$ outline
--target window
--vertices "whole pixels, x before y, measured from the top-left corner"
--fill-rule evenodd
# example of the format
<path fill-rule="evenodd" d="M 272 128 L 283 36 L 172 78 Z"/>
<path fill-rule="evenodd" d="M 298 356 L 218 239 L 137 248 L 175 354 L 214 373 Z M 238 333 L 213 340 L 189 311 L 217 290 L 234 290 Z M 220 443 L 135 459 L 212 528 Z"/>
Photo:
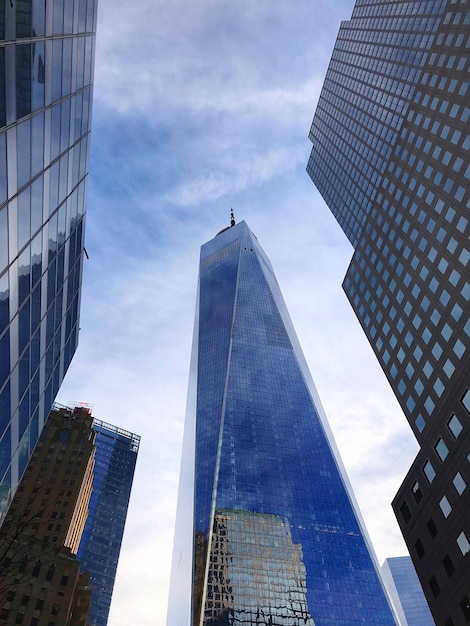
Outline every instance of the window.
<path fill-rule="evenodd" d="M 411 514 L 408 506 L 405 500 L 400 507 L 400 512 L 405 523 L 409 523 L 408 522 L 411 518 Z"/>
<path fill-rule="evenodd" d="M 450 555 L 446 555 L 442 562 L 445 570 L 449 578 L 451 578 L 455 571 L 455 567 L 453 565 L 452 561 L 449 556 Z"/>
<path fill-rule="evenodd" d="M 416 418 L 415 423 L 417 428 L 420 433 L 424 430 L 426 423 L 422 415 L 421 414 Z"/>
<path fill-rule="evenodd" d="M 455 488 L 459 495 L 462 495 L 466 487 L 466 484 L 460 473 L 458 472 L 455 476 L 453 480 L 453 483 Z"/>
<path fill-rule="evenodd" d="M 48 569 L 45 579 L 47 580 L 45 581 L 51 581 L 54 573 L 55 568 L 55 564 L 51 564 Z"/>
<path fill-rule="evenodd" d="M 435 446 L 436 453 L 437 453 L 441 461 L 444 461 L 447 456 L 449 451 L 447 446 L 442 438 L 439 438 Z"/>
<path fill-rule="evenodd" d="M 439 505 L 445 518 L 447 518 L 450 514 L 452 510 L 452 508 L 449 502 L 447 497 L 444 495 L 440 501 Z"/>
<path fill-rule="evenodd" d="M 430 534 L 431 538 L 434 538 L 437 534 L 438 530 L 434 521 L 432 517 L 428 520 L 427 525 L 427 527 Z"/>
<path fill-rule="evenodd" d="M 39 576 L 39 571 L 41 570 L 42 562 L 40 558 L 34 565 L 33 570 L 33 576 Z"/>
<path fill-rule="evenodd" d="M 412 493 L 416 503 L 420 502 L 423 496 L 423 495 L 419 484 L 417 480 L 412 487 Z"/>
<path fill-rule="evenodd" d="M 440 587 L 435 576 L 432 576 L 430 580 L 429 581 L 429 585 L 433 594 L 435 598 L 440 594 Z"/>
<path fill-rule="evenodd" d="M 53 604 L 51 611 L 52 614 L 54 615 L 58 615 L 59 611 L 59 607 L 60 608 L 58 604 Z"/>
<path fill-rule="evenodd" d="M 463 428 L 461 423 L 457 417 L 453 414 L 447 425 L 453 436 L 457 439 L 461 432 Z"/>
<path fill-rule="evenodd" d="M 425 552 L 422 542 L 418 539 L 415 543 L 415 547 L 416 551 L 417 554 L 420 559 L 424 556 Z"/>
<path fill-rule="evenodd" d="M 470 415 L 470 391 L 467 389 L 465 393 L 461 399 L 461 402 L 468 412 Z"/>
<path fill-rule="evenodd" d="M 470 544 L 463 530 L 457 538 L 457 543 L 461 551 L 464 556 L 469 552 L 470 552 Z"/>
<path fill-rule="evenodd" d="M 423 471 L 429 483 L 432 483 L 433 480 L 436 475 L 436 473 L 430 461 L 428 459 L 423 467 Z"/>

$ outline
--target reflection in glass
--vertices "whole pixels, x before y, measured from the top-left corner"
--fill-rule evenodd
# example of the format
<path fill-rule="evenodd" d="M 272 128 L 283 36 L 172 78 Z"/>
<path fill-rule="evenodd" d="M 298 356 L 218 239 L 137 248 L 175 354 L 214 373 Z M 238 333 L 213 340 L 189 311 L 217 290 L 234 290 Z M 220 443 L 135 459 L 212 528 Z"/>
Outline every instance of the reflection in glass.
<path fill-rule="evenodd" d="M 0 46 L 0 128 L 6 125 L 6 110 L 5 87 L 5 48 Z M 3 39 L 2 32 L 2 19 L 0 16 L 0 39 Z M 1 173 L 0 175 L 0 183 L 1 181 Z M 0 201 L 1 199 L 1 191 L 0 193 Z M 1 148 L 1 141 L 0 143 L 0 150 Z M 0 159 L 0 165 L 1 163 L 1 157 Z"/>
<path fill-rule="evenodd" d="M 18 189 L 30 180 L 31 174 L 31 130 L 30 120 L 28 119 L 17 125 L 17 173 Z"/>
<path fill-rule="evenodd" d="M 36 110 L 44 106 L 45 90 L 45 42 L 35 42 L 32 47 L 33 58 L 32 59 L 33 68 L 32 75 L 32 111 Z"/>
<path fill-rule="evenodd" d="M 204 624 L 208 626 L 216 624 L 266 626 L 273 624 L 301 624 L 305 626 L 314 626 L 314 622 L 308 610 L 306 595 L 306 573 L 301 546 L 293 543 L 289 525 L 277 516 L 239 511 L 224 510 L 215 512 L 211 544 L 204 613 Z"/>
<path fill-rule="evenodd" d="M 3 272 L 8 263 L 8 232 L 7 209 L 5 208 L 0 210 L 0 273 Z M 1 144 L 1 135 L 0 137 L 0 146 Z"/>
<path fill-rule="evenodd" d="M 21 250 L 30 238 L 31 237 L 30 222 L 30 202 L 31 188 L 27 187 L 24 191 L 19 194 L 17 202 L 17 228 L 18 232 L 17 237 L 18 250 Z"/>
<path fill-rule="evenodd" d="M 16 47 L 16 115 L 17 120 L 31 112 L 31 95 L 32 73 L 32 65 L 31 44 L 18 44 Z"/>
<path fill-rule="evenodd" d="M 9 319 L 9 273 L 4 271 L 4 275 L 0 275 L 0 335 L 2 334 L 8 323 Z M 0 224 L 0 234 L 1 232 L 1 222 Z"/>
<path fill-rule="evenodd" d="M 32 5 L 31 0 L 16 0 L 16 37 L 21 38 L 30 37 L 32 30 L 31 23 L 32 25 Z"/>
<path fill-rule="evenodd" d="M 32 124 L 31 131 L 31 162 L 32 176 L 34 176 L 42 170 L 44 166 L 44 113 L 38 113 L 32 117 L 31 124 Z"/>

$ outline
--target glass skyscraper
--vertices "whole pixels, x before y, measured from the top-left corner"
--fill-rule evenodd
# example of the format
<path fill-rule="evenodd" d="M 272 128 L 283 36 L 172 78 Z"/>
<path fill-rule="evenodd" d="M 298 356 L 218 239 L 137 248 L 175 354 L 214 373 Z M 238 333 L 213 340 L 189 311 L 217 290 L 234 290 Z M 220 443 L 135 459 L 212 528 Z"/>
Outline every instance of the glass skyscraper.
<path fill-rule="evenodd" d="M 180 494 L 168 617 L 168 626 L 212 626 L 261 625 L 351 626 L 363 623 L 385 626 L 395 624 L 347 479 L 270 263 L 245 221 L 225 229 L 202 247 Z"/>
<path fill-rule="evenodd" d="M 82 572 L 89 572 L 90 578 L 89 583 L 92 589 L 91 606 L 89 616 L 89 623 L 94 626 L 107 626 L 108 618 L 128 507 L 140 440 L 139 436 L 95 418 L 92 423 L 95 434 L 95 460 L 92 490 L 87 518 L 77 554 Z"/>
<path fill-rule="evenodd" d="M 436 626 L 432 617 L 413 564 L 409 556 L 403 556 L 386 559 L 381 569 L 382 576 L 388 593 L 398 617 L 400 621 L 400 626 Z"/>
<path fill-rule="evenodd" d="M 470 427 L 469 214 L 469 113 L 468 89 L 470 12 L 467 2 L 458 0 L 357 0 L 350 21 L 342 22 L 310 132 L 312 148 L 307 170 L 355 250 L 342 286 L 398 399 L 421 449 L 392 504 L 436 622 L 443 626 L 459 626 L 470 621 Z"/>
<path fill-rule="evenodd" d="M 18 484 L 76 348 L 78 339 L 80 292 L 91 113 L 96 17 L 96 0 L 7 0 L 0 3 L 0 518 Z"/>

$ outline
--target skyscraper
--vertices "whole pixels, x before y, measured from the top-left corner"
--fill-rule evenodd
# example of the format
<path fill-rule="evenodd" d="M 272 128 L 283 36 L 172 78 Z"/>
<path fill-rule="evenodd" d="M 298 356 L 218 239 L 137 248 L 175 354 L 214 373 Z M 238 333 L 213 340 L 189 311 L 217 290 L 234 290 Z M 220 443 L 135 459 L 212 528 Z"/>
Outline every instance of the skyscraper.
<path fill-rule="evenodd" d="M 3 1 L 0 6 L 0 518 L 19 482 L 76 348 L 78 339 L 86 186 L 87 182 L 96 17 L 96 0 L 65 0 L 50 2 L 43 0 Z"/>
<path fill-rule="evenodd" d="M 338 454 L 269 261 L 244 221 L 225 229 L 202 247 L 182 473 L 168 619 L 168 626 L 187 624 L 194 626 L 296 624 L 331 626 L 363 623 L 384 625 L 395 624 Z M 192 526 L 185 537 L 180 525 L 189 519 Z M 193 591 L 182 588 L 187 581 Z"/>
<path fill-rule="evenodd" d="M 0 531 L 0 622 L 5 625 L 22 624 L 45 626 L 56 624 L 67 626 L 86 626 L 91 592 L 87 583 L 88 577 L 80 575 L 80 564 L 75 556 L 79 545 L 88 511 L 88 505 L 91 493 L 95 451 L 94 444 L 95 434 L 92 428 L 93 419 L 88 410 L 79 408 L 74 410 L 56 406 L 49 416 L 41 437 L 30 460 Z"/>
<path fill-rule="evenodd" d="M 109 612 L 131 490 L 140 441 L 139 436 L 95 418 L 93 424 L 95 435 L 95 462 L 91 496 L 88 515 L 78 551 L 81 570 L 89 572 L 92 594 L 89 618 L 92 626 L 106 626 Z"/>
<path fill-rule="evenodd" d="M 388 593 L 398 617 L 400 621 L 400 626 L 436 626 L 432 617 L 413 564 L 409 556 L 387 558 L 381 568 L 381 573 Z"/>
<path fill-rule="evenodd" d="M 469 4 L 454 0 L 401 1 L 358 0 L 351 19 L 341 26 L 309 136 L 313 145 L 307 171 L 355 249 L 343 287 L 408 420 L 421 449 L 392 504 L 436 622 L 445 626 L 465 624 L 470 618 L 470 487 L 470 403 L 469 238 L 469 201 L 468 70 Z"/>

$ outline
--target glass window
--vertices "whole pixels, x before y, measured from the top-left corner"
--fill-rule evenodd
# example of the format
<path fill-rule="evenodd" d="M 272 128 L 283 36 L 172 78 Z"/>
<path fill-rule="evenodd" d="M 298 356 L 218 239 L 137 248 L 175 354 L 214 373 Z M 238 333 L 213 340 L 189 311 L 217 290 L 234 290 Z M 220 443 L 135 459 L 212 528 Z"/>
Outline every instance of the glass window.
<path fill-rule="evenodd" d="M 425 420 L 421 414 L 416 418 L 415 423 L 417 428 L 420 433 L 424 430 L 426 424 Z"/>
<path fill-rule="evenodd" d="M 440 398 L 445 388 L 445 387 L 440 378 L 437 378 L 433 386 L 433 388 L 436 393 Z"/>
<path fill-rule="evenodd" d="M 415 548 L 419 558 L 421 559 L 424 556 L 425 552 L 422 542 L 418 539 L 415 544 Z"/>
<path fill-rule="evenodd" d="M 460 473 L 458 472 L 455 476 L 453 480 L 453 483 L 455 488 L 459 495 L 462 495 L 466 487 L 466 484 Z"/>
<path fill-rule="evenodd" d="M 463 530 L 457 538 L 457 544 L 458 544 L 461 551 L 464 556 L 468 553 L 470 552 L 470 544 Z"/>
<path fill-rule="evenodd" d="M 423 471 L 429 483 L 432 483 L 436 475 L 436 473 L 430 461 L 428 459 L 423 467 Z"/>
<path fill-rule="evenodd" d="M 459 359 L 460 358 L 462 357 L 465 351 L 465 346 L 462 341 L 459 338 L 454 345 L 453 350 Z M 467 408 L 470 414 L 470 396 L 468 399 L 469 406 Z"/>
<path fill-rule="evenodd" d="M 411 514 L 408 506 L 405 500 L 401 505 L 400 510 L 401 514 L 405 523 L 407 523 L 411 518 Z"/>
<path fill-rule="evenodd" d="M 448 518 L 452 510 L 452 508 L 446 496 L 444 495 L 440 501 L 439 505 L 445 518 Z"/>
<path fill-rule="evenodd" d="M 444 365 L 443 369 L 446 375 L 450 378 L 455 370 L 455 367 L 450 359 L 447 359 L 446 363 Z"/>
<path fill-rule="evenodd" d="M 416 503 L 420 502 L 423 496 L 420 486 L 417 480 L 414 484 L 411 490 Z"/>
<path fill-rule="evenodd" d="M 468 412 L 470 413 L 470 391 L 467 389 L 464 395 L 461 400 L 461 402 Z"/>
<path fill-rule="evenodd" d="M 432 413 L 435 407 L 435 404 L 433 400 L 429 395 L 425 400 L 424 405 L 429 415 Z"/>
<path fill-rule="evenodd" d="M 433 594 L 435 598 L 440 594 L 440 587 L 435 576 L 434 577 L 433 575 L 429 581 L 429 585 Z"/>
<path fill-rule="evenodd" d="M 16 53 L 16 115 L 18 120 L 31 112 L 32 69 L 31 44 L 15 45 Z"/>
<path fill-rule="evenodd" d="M 447 446 L 442 438 L 439 438 L 435 446 L 435 448 L 436 452 L 441 460 L 442 461 L 444 461 L 447 456 L 449 451 L 448 450 Z"/>
<path fill-rule="evenodd" d="M 455 414 L 453 414 L 447 425 L 452 434 L 455 438 L 459 438 L 458 437 L 463 429 L 463 428 L 461 423 Z"/>
<path fill-rule="evenodd" d="M 434 538 L 437 534 L 438 530 L 436 525 L 432 517 L 431 517 L 426 524 L 431 537 L 432 538 Z"/>
<path fill-rule="evenodd" d="M 450 555 L 446 555 L 442 562 L 447 574 L 450 579 L 455 572 L 455 568 L 449 556 Z"/>

